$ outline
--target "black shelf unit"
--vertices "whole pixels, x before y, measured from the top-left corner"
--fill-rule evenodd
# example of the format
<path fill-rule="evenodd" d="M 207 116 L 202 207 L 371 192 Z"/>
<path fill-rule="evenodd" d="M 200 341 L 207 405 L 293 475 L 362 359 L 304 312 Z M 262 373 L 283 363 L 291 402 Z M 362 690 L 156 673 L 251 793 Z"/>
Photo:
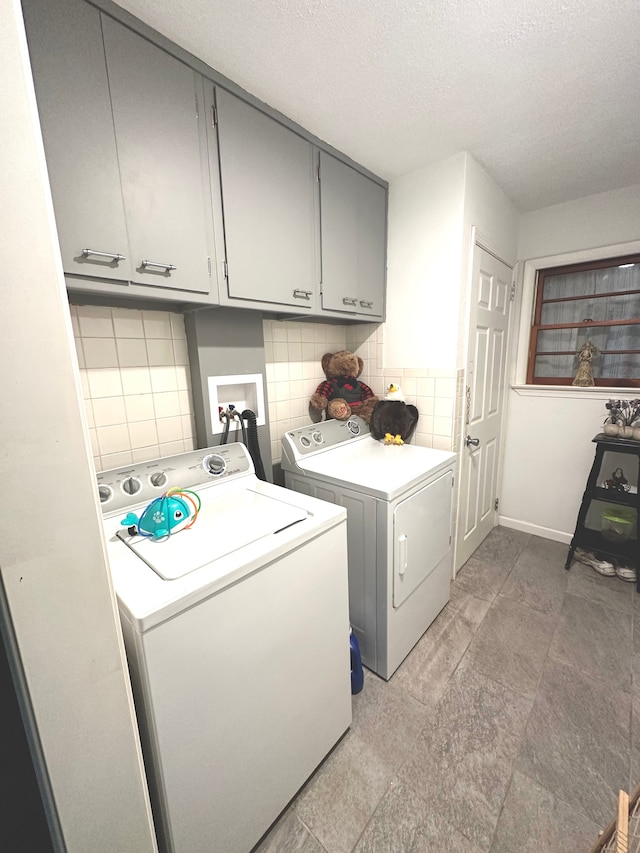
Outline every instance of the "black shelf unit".
<path fill-rule="evenodd" d="M 640 592 L 640 442 L 628 439 L 612 437 L 602 434 L 597 434 L 592 441 L 596 444 L 595 458 L 587 481 L 565 567 L 570 568 L 576 548 L 583 548 L 603 557 L 617 558 L 634 566 L 637 572 L 637 587 Z M 601 531 L 586 527 L 587 516 L 593 502 L 618 505 L 634 509 L 636 514 L 635 537 L 620 541 L 612 541 L 604 536 Z M 629 483 L 633 491 L 628 492 L 612 490 L 601 485 L 604 457 L 607 452 L 627 455 L 636 459 L 635 480 L 630 479 Z"/>

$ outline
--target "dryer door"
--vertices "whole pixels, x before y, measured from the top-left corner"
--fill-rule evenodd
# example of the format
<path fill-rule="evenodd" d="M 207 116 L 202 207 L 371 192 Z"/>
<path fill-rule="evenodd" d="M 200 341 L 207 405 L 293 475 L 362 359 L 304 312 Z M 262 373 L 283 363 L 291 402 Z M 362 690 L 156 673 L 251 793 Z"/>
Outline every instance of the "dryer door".
<path fill-rule="evenodd" d="M 394 552 L 393 608 L 399 607 L 439 564 L 451 549 L 451 523 L 453 472 L 447 471 L 438 478 L 396 505 L 393 514 Z"/>

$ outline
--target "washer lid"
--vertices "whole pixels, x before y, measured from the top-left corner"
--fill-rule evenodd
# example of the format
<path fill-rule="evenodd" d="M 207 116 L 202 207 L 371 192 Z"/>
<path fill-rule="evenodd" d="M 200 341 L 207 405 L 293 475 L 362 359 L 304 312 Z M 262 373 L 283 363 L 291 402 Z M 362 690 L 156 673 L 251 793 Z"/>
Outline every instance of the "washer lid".
<path fill-rule="evenodd" d="M 119 539 L 137 555 L 164 580 L 173 580 L 179 578 L 250 544 L 280 531 L 307 518 L 309 513 L 301 508 L 247 489 L 241 489 L 203 502 L 198 518 L 192 527 L 181 530 L 164 540 L 156 540 L 138 535 L 130 536 L 124 528 L 117 534 Z"/>

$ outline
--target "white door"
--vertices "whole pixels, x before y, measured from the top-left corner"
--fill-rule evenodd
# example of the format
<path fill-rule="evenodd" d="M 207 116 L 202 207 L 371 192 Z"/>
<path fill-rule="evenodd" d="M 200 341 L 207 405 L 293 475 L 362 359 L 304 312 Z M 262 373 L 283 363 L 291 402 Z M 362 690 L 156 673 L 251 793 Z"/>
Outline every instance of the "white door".
<path fill-rule="evenodd" d="M 512 269 L 480 246 L 475 244 L 470 309 L 469 343 L 466 370 L 466 395 L 463 414 L 463 445 L 460 458 L 460 481 L 456 568 L 462 566 L 495 526 L 497 519 L 497 480 L 504 397 L 508 323 L 510 318 Z"/>

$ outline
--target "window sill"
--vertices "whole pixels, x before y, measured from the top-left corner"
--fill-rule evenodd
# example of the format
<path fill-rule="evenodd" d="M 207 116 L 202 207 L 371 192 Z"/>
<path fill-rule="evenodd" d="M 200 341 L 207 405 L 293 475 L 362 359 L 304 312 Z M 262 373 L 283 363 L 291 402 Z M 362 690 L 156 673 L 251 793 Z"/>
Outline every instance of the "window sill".
<path fill-rule="evenodd" d="M 511 389 L 520 396 L 555 398 L 553 397 L 564 398 L 571 396 L 577 399 L 599 399 L 607 401 L 611 399 L 635 399 L 638 394 L 638 388 L 625 387 L 621 388 L 611 387 L 590 387 L 568 386 L 538 385 L 511 385 Z"/>

